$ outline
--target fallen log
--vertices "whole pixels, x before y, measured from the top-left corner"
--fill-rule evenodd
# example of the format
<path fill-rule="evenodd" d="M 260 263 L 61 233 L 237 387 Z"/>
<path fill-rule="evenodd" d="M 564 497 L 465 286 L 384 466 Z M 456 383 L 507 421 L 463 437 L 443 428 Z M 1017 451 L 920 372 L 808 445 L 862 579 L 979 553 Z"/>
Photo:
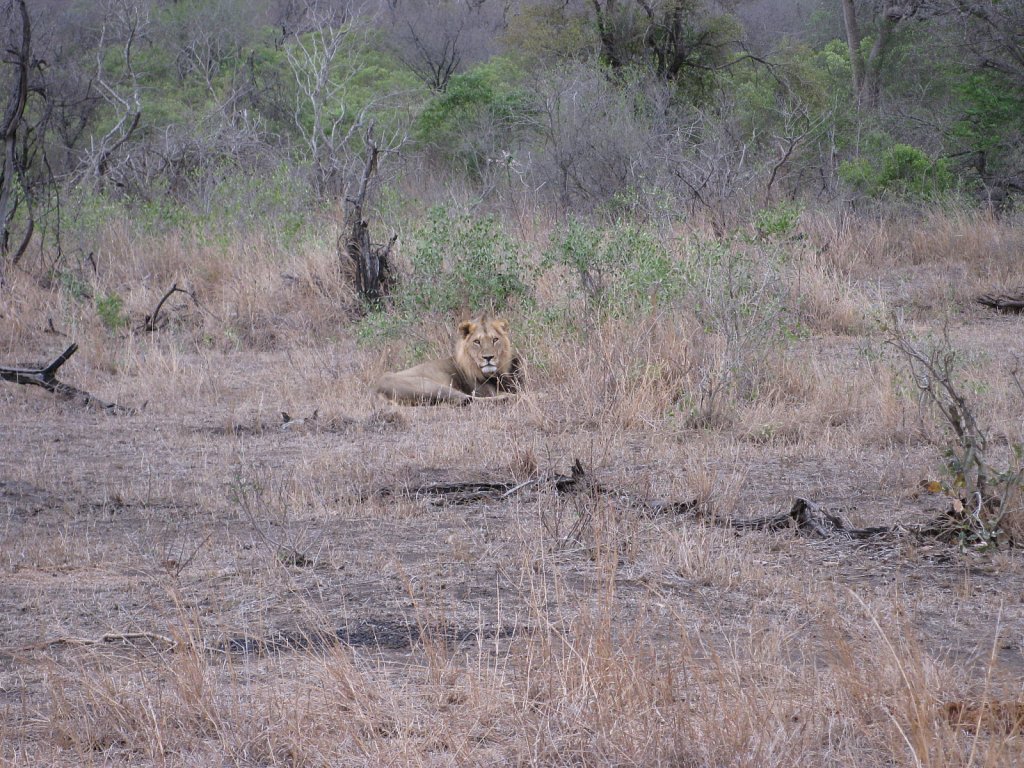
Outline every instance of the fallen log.
<path fill-rule="evenodd" d="M 976 301 L 981 304 L 1001 312 L 1024 313 L 1024 290 L 1016 294 L 984 294 L 977 297 Z"/>
<path fill-rule="evenodd" d="M 73 343 L 46 367 L 22 367 L 0 366 L 0 380 L 18 384 L 39 386 L 62 398 L 110 413 L 123 414 L 135 412 L 131 409 L 114 403 L 106 402 L 84 391 L 59 381 L 56 377 L 58 371 L 78 349 L 77 343 Z"/>
<path fill-rule="evenodd" d="M 799 497 L 794 500 L 789 512 L 754 519 L 728 518 L 723 521 L 726 526 L 741 530 L 768 530 L 775 531 L 788 529 L 794 527 L 800 532 L 823 538 L 834 536 L 844 536 L 850 538 L 865 539 L 897 532 L 902 529 L 895 526 L 880 526 L 864 528 L 852 528 L 847 526 L 839 516 L 804 498 Z"/>
<path fill-rule="evenodd" d="M 413 486 L 382 488 L 376 492 L 381 496 L 400 495 L 431 498 L 434 504 L 462 505 L 487 500 L 497 501 L 504 500 L 530 487 L 549 486 L 559 495 L 575 495 L 584 493 L 610 498 L 613 504 L 650 518 L 685 515 L 714 525 L 739 531 L 776 531 L 794 530 L 799 534 L 825 539 L 833 537 L 862 540 L 894 535 L 911 535 L 923 539 L 936 539 L 954 544 L 963 523 L 962 515 L 952 507 L 931 522 L 917 525 L 898 525 L 857 528 L 848 526 L 839 515 L 806 498 L 797 497 L 787 512 L 753 518 L 726 516 L 710 513 L 695 500 L 671 500 L 645 499 L 600 484 L 585 471 L 579 459 L 573 462 L 570 475 L 556 474 L 535 477 L 523 482 L 511 481 L 436 482 Z"/>

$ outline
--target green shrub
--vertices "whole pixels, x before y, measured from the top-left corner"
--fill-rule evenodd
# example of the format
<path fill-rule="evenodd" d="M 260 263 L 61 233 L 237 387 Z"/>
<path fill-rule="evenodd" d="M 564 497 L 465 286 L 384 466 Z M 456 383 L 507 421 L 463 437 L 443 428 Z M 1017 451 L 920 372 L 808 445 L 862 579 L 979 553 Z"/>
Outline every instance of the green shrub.
<path fill-rule="evenodd" d="M 493 217 L 452 216 L 442 208 L 433 208 L 423 226 L 414 233 L 410 260 L 411 272 L 403 281 L 395 296 L 396 303 L 405 310 L 450 313 L 463 309 L 474 311 L 507 309 L 515 301 L 529 300 L 528 268 L 521 258 L 519 245 L 508 236 Z"/>
<path fill-rule="evenodd" d="M 685 284 L 683 268 L 651 232 L 635 224 L 618 224 L 608 229 L 593 227 L 572 219 L 564 231 L 554 234 L 552 246 L 545 258 L 545 266 L 559 265 L 571 268 L 579 277 L 579 289 L 591 306 L 614 315 L 654 306 L 660 301 L 674 298 L 681 294 Z"/>
<path fill-rule="evenodd" d="M 115 331 L 128 325 L 130 319 L 124 312 L 124 306 L 122 298 L 115 292 L 111 291 L 96 299 L 96 310 L 104 326 L 110 331 Z"/>
<path fill-rule="evenodd" d="M 443 208 L 435 207 L 429 213 L 427 219 L 412 235 L 408 268 L 401 274 L 386 309 L 371 312 L 361 320 L 358 333 L 362 341 L 369 341 L 389 337 L 412 321 L 427 314 L 443 315 L 450 318 L 461 313 L 503 312 L 517 305 L 532 305 L 531 268 L 522 258 L 520 246 L 507 235 L 493 216 L 478 218 L 468 215 L 452 215 Z"/>
<path fill-rule="evenodd" d="M 778 237 L 782 238 L 787 237 L 793 233 L 800 216 L 801 210 L 800 205 L 781 203 L 774 206 L 760 210 L 755 216 L 754 223 L 758 236 L 765 238 Z"/>
<path fill-rule="evenodd" d="M 983 158 L 987 183 L 1011 179 L 1019 174 L 1019 150 L 1024 124 L 1020 117 L 1024 112 L 1024 90 L 1013 85 L 1012 79 L 995 70 L 961 75 L 955 90 L 961 101 L 962 116 L 953 126 L 954 151 L 968 157 L 972 163 Z"/>
<path fill-rule="evenodd" d="M 841 163 L 839 171 L 840 178 L 860 193 L 870 197 L 894 196 L 925 200 L 934 199 L 952 190 L 954 183 L 954 178 L 945 159 L 932 160 L 922 151 L 906 144 L 893 144 L 878 158 L 863 157 Z"/>
<path fill-rule="evenodd" d="M 435 155 L 477 177 L 481 175 L 496 146 L 509 147 L 517 118 L 526 109 L 527 97 L 515 83 L 519 73 L 508 61 L 498 58 L 465 73 L 451 77 L 444 93 L 438 95 L 427 105 L 415 122 L 413 134 L 418 143 L 430 149 Z"/>

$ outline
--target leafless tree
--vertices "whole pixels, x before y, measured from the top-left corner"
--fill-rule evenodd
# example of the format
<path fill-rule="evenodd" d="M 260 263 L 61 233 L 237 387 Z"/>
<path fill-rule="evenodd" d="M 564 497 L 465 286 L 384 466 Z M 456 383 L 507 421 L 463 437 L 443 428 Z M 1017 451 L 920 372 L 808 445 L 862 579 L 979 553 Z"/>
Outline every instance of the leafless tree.
<path fill-rule="evenodd" d="M 284 49 L 296 87 L 293 120 L 305 146 L 314 186 L 318 194 L 338 198 L 343 196 L 346 172 L 355 160 L 349 144 L 362 128 L 365 109 L 354 115 L 346 95 L 352 80 L 357 74 L 360 55 L 369 48 L 369 28 L 356 16 L 340 19 L 334 9 L 323 11 L 312 5 L 307 5 L 305 18 L 310 31 L 294 37 L 286 43 Z"/>
<path fill-rule="evenodd" d="M 402 2 L 390 0 L 385 18 L 390 30 L 389 34 L 395 54 L 405 65 L 433 90 L 444 92 L 451 77 L 467 65 L 484 58 L 489 44 L 503 24 L 505 5 L 494 0 L 431 0 L 425 2 Z"/>
<path fill-rule="evenodd" d="M 328 18 L 333 25 L 342 25 L 367 14 L 372 15 L 376 12 L 375 3 L 370 0 L 275 0 L 272 4 L 270 16 L 273 23 L 281 29 L 282 41 L 313 31 Z"/>
<path fill-rule="evenodd" d="M 693 214 L 705 217 L 719 236 L 726 235 L 746 213 L 745 205 L 758 185 L 758 179 L 763 177 L 752 147 L 751 137 L 734 120 L 735 103 L 723 97 L 711 110 L 696 111 L 687 123 L 681 123 L 675 135 L 661 150 L 660 158 L 666 173 L 671 177 L 663 183 Z"/>
<path fill-rule="evenodd" d="M 618 87 L 590 65 L 578 63 L 568 66 L 539 81 L 534 88 L 536 103 L 530 114 L 530 126 L 541 141 L 534 161 L 535 183 L 555 198 L 563 210 L 592 208 L 633 186 L 641 185 L 645 164 L 651 160 L 653 138 L 649 128 L 639 117 L 633 98 L 636 92 Z"/>
<path fill-rule="evenodd" d="M 794 166 L 798 166 L 805 147 L 812 144 L 820 137 L 826 134 L 830 117 L 829 112 L 814 113 L 798 98 L 790 94 L 788 98 L 780 99 L 776 106 L 777 129 L 772 131 L 771 140 L 776 154 L 774 159 L 769 160 L 771 167 L 765 187 L 764 204 L 768 207 L 772 202 L 772 190 L 776 183 L 788 176 Z M 831 163 L 818 156 L 819 164 L 824 163 L 829 167 L 819 168 L 826 173 L 831 171 Z"/>
<path fill-rule="evenodd" d="M 638 58 L 652 64 L 656 72 L 665 79 L 674 80 L 686 69 L 707 69 L 724 63 L 724 56 L 733 41 L 723 38 L 701 0 L 590 0 L 603 58 L 614 69 L 619 69 Z"/>
<path fill-rule="evenodd" d="M 104 7 L 104 19 L 95 53 L 96 67 L 94 80 L 95 86 L 114 114 L 114 124 L 101 136 L 93 136 L 82 158 L 81 175 L 102 186 L 108 178 L 117 153 L 128 143 L 140 125 L 143 107 L 139 76 L 134 67 L 135 49 L 150 24 L 149 5 L 143 0 L 106 0 Z M 120 46 L 120 72 L 109 72 L 105 60 L 107 44 Z"/>
<path fill-rule="evenodd" d="M 283 73 L 274 72 L 270 84 L 256 72 L 255 55 L 248 47 L 255 44 L 261 19 L 253 15 L 253 4 L 238 0 L 213 0 L 189 5 L 168 19 L 156 19 L 148 36 L 156 44 L 174 52 L 178 73 L 185 87 L 198 83 L 207 93 L 203 104 L 193 106 L 188 122 L 175 122 L 152 128 L 131 154 L 131 181 L 142 195 L 161 179 L 171 193 L 207 209 L 214 201 L 214 190 L 226 169 L 235 168 L 250 172 L 274 161 L 275 147 L 268 131 L 264 108 L 273 107 L 281 117 L 280 95 L 273 86 L 280 83 Z M 283 112 L 290 117 L 291 104 Z"/>
<path fill-rule="evenodd" d="M 242 60 L 244 47 L 255 39 L 258 24 L 263 20 L 253 14 L 252 4 L 241 0 L 209 0 L 202 3 L 195 3 L 161 30 L 162 43 L 171 47 L 174 52 L 178 73 L 182 80 L 192 77 L 198 77 L 214 99 L 221 97 L 216 81 L 232 60 Z"/>

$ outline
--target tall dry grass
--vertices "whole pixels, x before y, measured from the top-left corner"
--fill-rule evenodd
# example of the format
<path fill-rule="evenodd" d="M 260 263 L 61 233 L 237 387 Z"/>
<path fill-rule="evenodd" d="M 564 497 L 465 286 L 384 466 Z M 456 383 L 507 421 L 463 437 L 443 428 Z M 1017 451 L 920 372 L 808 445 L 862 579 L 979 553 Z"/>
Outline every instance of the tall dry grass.
<path fill-rule="evenodd" d="M 898 594 L 864 596 L 850 592 L 829 600 L 825 588 L 791 592 L 786 601 L 766 600 L 740 621 L 710 617 L 695 623 L 685 602 L 671 599 L 676 592 L 650 591 L 637 613 L 620 594 L 616 546 L 606 529 L 594 554 L 593 576 L 584 590 L 568 590 L 550 561 L 523 574 L 529 611 L 522 636 L 509 643 L 481 640 L 476 647 L 456 652 L 427 638 L 419 655 L 396 664 L 338 646 L 263 658 L 237 658 L 203 651 L 188 644 L 203 637 L 197 626 L 181 626 L 175 651 L 155 649 L 143 653 L 87 648 L 60 653 L 47 676 L 47 706 L 36 714 L 36 733 L 52 746 L 4 752 L 9 765 L 209 764 L 293 766 L 382 764 L 742 766 L 841 765 L 1014 766 L 1019 756 L 1019 735 L 988 730 L 966 735 L 946 718 L 946 702 L 998 700 L 1008 693 L 994 660 L 979 684 L 967 672 L 924 651 L 904 619 Z M 708 531 L 680 545 L 683 557 L 737 544 Z M 684 584 L 693 572 L 681 569 L 677 578 Z M 722 564 L 708 564 L 711 574 L 722 574 Z M 732 585 L 737 587 L 755 574 L 743 574 Z M 668 610 L 670 621 L 651 621 Z"/>

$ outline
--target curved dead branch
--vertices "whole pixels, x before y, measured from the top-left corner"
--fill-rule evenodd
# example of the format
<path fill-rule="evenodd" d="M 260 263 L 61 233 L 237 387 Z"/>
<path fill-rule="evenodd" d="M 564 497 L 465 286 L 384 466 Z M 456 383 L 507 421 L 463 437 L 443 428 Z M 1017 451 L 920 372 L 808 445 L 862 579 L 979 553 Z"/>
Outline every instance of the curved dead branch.
<path fill-rule="evenodd" d="M 78 349 L 77 343 L 72 343 L 65 351 L 45 367 L 22 367 L 0 366 L 0 380 L 18 384 L 39 386 L 60 397 L 90 407 L 114 414 L 132 414 L 135 410 L 113 403 L 108 403 L 84 391 L 59 381 L 56 377 L 58 371 Z"/>

